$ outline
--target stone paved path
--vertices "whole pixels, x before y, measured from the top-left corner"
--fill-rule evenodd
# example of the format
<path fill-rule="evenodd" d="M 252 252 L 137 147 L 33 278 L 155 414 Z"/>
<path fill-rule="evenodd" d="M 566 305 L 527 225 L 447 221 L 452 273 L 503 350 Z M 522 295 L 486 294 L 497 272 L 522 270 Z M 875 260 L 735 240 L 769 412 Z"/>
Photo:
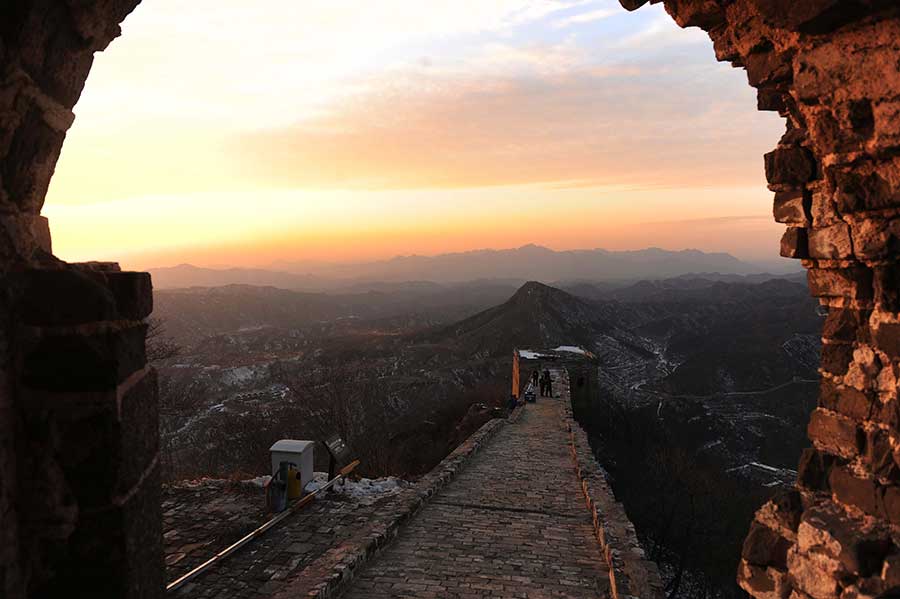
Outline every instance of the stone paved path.
<path fill-rule="evenodd" d="M 167 596 L 175 598 L 262 599 L 279 591 L 288 579 L 300 572 L 331 548 L 346 541 L 359 531 L 393 500 L 389 497 L 367 504 L 347 501 L 339 495 L 332 494 L 320 499 L 185 586 Z M 265 521 L 263 490 L 239 492 L 220 485 L 194 489 L 167 489 L 164 511 L 167 580 L 174 580 L 258 526 Z"/>
<path fill-rule="evenodd" d="M 439 492 L 402 531 L 396 540 L 355 578 L 342 599 L 503 597 L 508 598 L 595 598 L 608 596 L 609 579 L 575 475 L 561 416 L 563 399 L 542 399 L 528 406 L 519 422 L 507 425 L 446 488 Z"/>

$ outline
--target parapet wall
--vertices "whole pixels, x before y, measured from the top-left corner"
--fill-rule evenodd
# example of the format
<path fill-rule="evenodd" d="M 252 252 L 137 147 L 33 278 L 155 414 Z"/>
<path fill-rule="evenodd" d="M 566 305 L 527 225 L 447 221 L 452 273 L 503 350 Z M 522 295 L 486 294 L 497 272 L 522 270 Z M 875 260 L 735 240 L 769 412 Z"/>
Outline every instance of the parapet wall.
<path fill-rule="evenodd" d="M 628 518 L 623 505 L 617 501 L 604 471 L 594 457 L 587 434 L 574 418 L 571 404 L 566 404 L 565 424 L 570 434 L 571 452 L 577 475 L 581 483 L 586 504 L 591 513 L 596 536 L 609 569 L 613 599 L 632 597 L 643 599 L 663 599 L 665 594 L 658 566 L 646 557 L 633 525 Z"/>
<path fill-rule="evenodd" d="M 154 371 L 145 365 L 145 318 L 153 308 L 149 274 L 121 272 L 112 264 L 93 264 L 26 270 L 8 275 L 8 292 L 17 296 L 17 324 L 11 332 L 9 381 L 15 389 L 17 401 L 3 417 L 3 424 L 15 431 L 14 452 L 4 442 L 3 457 L 15 456 L 15 470 L 0 482 L 0 489 L 14 500 L 15 519 L 4 513 L 1 531 L 12 523 L 17 536 L 0 549 L 16 551 L 3 559 L 0 596 L 12 598 L 77 596 L 158 598 L 163 582 L 157 416 L 157 383 Z"/>

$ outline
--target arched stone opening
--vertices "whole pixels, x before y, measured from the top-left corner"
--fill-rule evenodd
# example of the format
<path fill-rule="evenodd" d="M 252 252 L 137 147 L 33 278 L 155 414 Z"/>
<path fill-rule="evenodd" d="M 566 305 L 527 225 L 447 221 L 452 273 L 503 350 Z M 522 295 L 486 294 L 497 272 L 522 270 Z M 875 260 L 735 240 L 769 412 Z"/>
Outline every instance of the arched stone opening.
<path fill-rule="evenodd" d="M 787 119 L 787 132 L 765 160 L 766 174 L 775 197 L 774 218 L 787 225 L 780 252 L 805 262 L 812 292 L 830 311 L 825 327 L 820 400 L 808 428 L 814 447 L 801 457 L 798 491 L 763 506 L 750 530 L 739 575 L 743 587 L 758 597 L 879 595 L 900 587 L 900 554 L 891 532 L 900 522 L 900 265 L 900 9 L 893 0 L 665 0 L 666 9 L 682 27 L 698 26 L 710 33 L 718 59 L 746 68 L 761 110 L 775 110 Z M 97 596 L 157 597 L 162 583 L 159 533 L 155 382 L 144 364 L 142 320 L 151 310 L 150 278 L 140 273 L 122 273 L 110 264 L 68 265 L 53 258 L 48 227 L 40 212 L 52 173 L 95 52 L 103 49 L 120 33 L 119 24 L 140 0 L 23 0 L 0 7 L 0 399 L 0 561 L 3 565 L 1 584 L 6 597 L 59 594 L 92 583 Z M 627 9 L 637 9 L 648 0 L 620 0 Z"/>

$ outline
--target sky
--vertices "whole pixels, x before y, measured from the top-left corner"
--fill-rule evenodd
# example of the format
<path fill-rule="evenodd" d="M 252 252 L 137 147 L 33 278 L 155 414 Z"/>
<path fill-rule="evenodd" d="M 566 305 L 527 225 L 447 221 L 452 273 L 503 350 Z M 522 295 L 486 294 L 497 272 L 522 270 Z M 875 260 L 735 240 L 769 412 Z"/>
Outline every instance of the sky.
<path fill-rule="evenodd" d="M 265 266 L 281 260 L 353 261 L 537 243 L 556 249 L 656 247 L 730 252 L 748 260 L 776 259 L 781 227 L 771 221 L 771 194 L 766 190 L 762 160 L 785 129 L 777 114 L 759 113 L 744 72 L 715 62 L 711 41 L 699 30 L 680 30 L 658 4 L 629 14 L 614 0 L 260 0 L 155 0 L 142 3 L 123 23 L 123 35 L 96 58 L 43 208 L 51 223 L 55 254 L 66 260 L 117 260 L 130 269 L 188 263 L 204 266 Z"/>

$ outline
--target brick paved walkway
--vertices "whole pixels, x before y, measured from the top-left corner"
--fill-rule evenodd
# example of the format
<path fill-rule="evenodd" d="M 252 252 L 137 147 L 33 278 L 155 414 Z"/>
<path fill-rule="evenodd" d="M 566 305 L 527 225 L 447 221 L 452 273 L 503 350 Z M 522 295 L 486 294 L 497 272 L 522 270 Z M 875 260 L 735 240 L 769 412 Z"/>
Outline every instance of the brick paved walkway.
<path fill-rule="evenodd" d="M 402 531 L 396 541 L 359 574 L 343 595 L 343 599 L 500 597 L 507 598 L 595 598 L 608 596 L 609 578 L 575 474 L 561 417 L 563 399 L 542 399 L 528 406 L 519 422 L 506 426 L 447 487 L 440 491 Z"/>
<path fill-rule="evenodd" d="M 262 599 L 275 593 L 283 587 L 286 580 L 300 572 L 331 548 L 340 545 L 366 526 L 393 498 L 385 498 L 370 505 L 364 505 L 344 500 L 338 495 L 331 495 L 318 500 L 179 590 L 167 596 L 177 598 Z M 210 488 L 189 501 L 169 491 L 170 499 L 165 517 L 167 558 L 167 579 L 171 581 L 204 561 L 265 521 L 266 517 L 261 507 L 264 503 L 262 492 L 239 495 Z M 177 508 L 172 505 L 175 499 L 183 500 Z"/>

